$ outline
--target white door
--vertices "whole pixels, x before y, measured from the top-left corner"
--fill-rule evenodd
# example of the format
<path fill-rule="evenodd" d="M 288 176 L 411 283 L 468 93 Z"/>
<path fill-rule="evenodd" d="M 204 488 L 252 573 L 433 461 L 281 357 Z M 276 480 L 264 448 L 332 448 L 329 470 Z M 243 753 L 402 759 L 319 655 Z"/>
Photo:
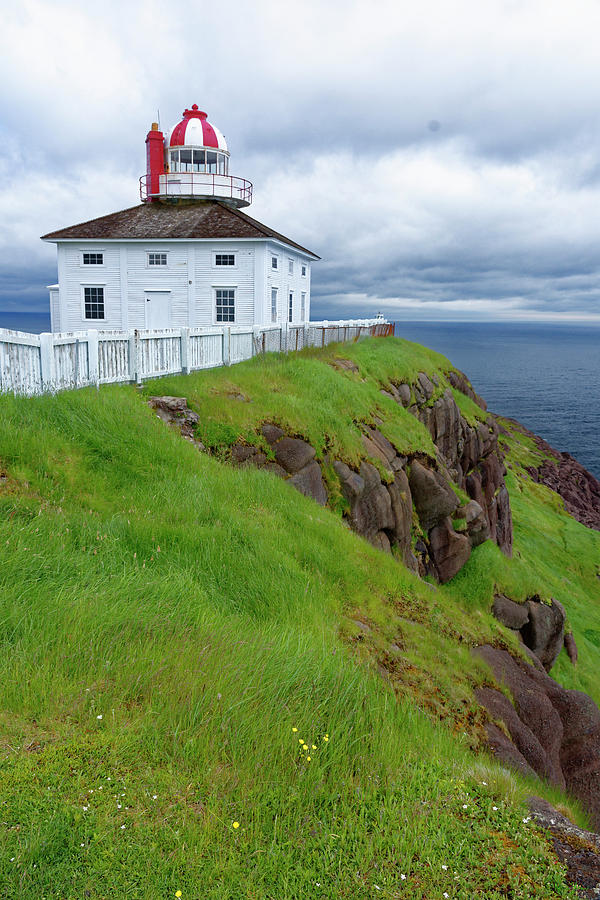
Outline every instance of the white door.
<path fill-rule="evenodd" d="M 171 327 L 171 312 L 170 308 L 171 300 L 170 292 L 164 292 L 153 291 L 145 293 L 145 320 L 147 329 L 162 329 Z"/>

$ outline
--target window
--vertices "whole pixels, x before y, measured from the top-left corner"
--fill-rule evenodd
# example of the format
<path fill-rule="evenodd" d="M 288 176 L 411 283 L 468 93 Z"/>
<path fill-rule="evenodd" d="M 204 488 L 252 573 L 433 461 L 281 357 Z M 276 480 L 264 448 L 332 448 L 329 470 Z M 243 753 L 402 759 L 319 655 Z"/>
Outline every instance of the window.
<path fill-rule="evenodd" d="M 304 321 L 306 317 L 306 292 L 302 292 L 301 295 L 301 312 L 300 316 L 302 321 Z"/>
<path fill-rule="evenodd" d="M 148 252 L 147 257 L 148 266 L 167 266 L 167 253 Z"/>
<path fill-rule="evenodd" d="M 293 276 L 294 270 L 294 263 L 293 259 L 289 259 L 288 262 L 288 273 Z"/>
<path fill-rule="evenodd" d="M 206 172 L 206 152 L 203 150 L 192 150 L 192 170 L 195 172 Z"/>
<path fill-rule="evenodd" d="M 277 310 L 278 292 L 277 288 L 271 288 L 271 318 L 272 322 L 277 322 Z"/>
<path fill-rule="evenodd" d="M 169 155 L 169 169 L 171 173 L 187 172 L 196 173 L 206 173 L 228 175 L 228 156 L 224 152 L 201 149 L 172 149 Z"/>
<path fill-rule="evenodd" d="M 191 149 L 185 150 L 179 150 L 179 172 L 192 172 L 192 155 L 193 151 Z"/>
<path fill-rule="evenodd" d="M 215 253 L 215 266 L 235 266 L 235 254 L 231 254 Z"/>
<path fill-rule="evenodd" d="M 293 292 L 289 292 L 289 299 L 288 318 L 289 322 L 292 322 L 293 318 Z"/>
<path fill-rule="evenodd" d="M 306 276 L 307 272 L 307 268 L 305 264 L 304 263 L 301 267 L 301 274 L 304 278 Z"/>
<path fill-rule="evenodd" d="M 216 294 L 216 322 L 235 322 L 235 289 L 229 288 L 217 288 L 215 292 Z"/>
<path fill-rule="evenodd" d="M 271 256 L 271 267 L 274 271 L 278 269 L 278 257 L 276 256 Z"/>
<path fill-rule="evenodd" d="M 82 259 L 83 265 L 103 265 L 103 252 L 83 252 Z"/>
<path fill-rule="evenodd" d="M 212 174 L 217 174 L 217 153 L 213 151 L 206 151 L 206 171 Z"/>
<path fill-rule="evenodd" d="M 85 319 L 104 319 L 104 286 L 84 286 L 84 299 Z"/>

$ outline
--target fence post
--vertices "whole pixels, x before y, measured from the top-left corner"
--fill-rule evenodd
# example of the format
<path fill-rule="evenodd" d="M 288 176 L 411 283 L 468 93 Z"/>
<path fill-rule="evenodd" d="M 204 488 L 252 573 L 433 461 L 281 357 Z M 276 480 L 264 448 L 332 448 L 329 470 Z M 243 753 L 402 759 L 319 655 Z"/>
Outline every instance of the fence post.
<path fill-rule="evenodd" d="M 135 337 L 135 332 L 130 330 L 128 338 L 128 358 L 129 378 L 130 382 L 136 381 L 136 360 Z"/>
<path fill-rule="evenodd" d="M 53 335 L 50 333 L 42 333 L 40 336 L 40 372 L 42 385 L 42 390 L 52 390 L 54 385 L 54 354 Z"/>
<path fill-rule="evenodd" d="M 229 366 L 231 357 L 231 330 L 230 326 L 223 326 L 223 350 L 222 354 L 223 358 L 223 364 Z"/>
<path fill-rule="evenodd" d="M 141 385 L 142 381 L 141 347 L 141 343 L 139 330 L 135 329 L 133 338 L 134 362 L 134 376 L 137 385 Z"/>
<path fill-rule="evenodd" d="M 259 326 L 253 326 L 252 356 L 257 355 L 261 352 L 260 347 L 261 334 L 261 330 Z M 264 338 L 264 332 L 263 335 Z"/>
<path fill-rule="evenodd" d="M 181 370 L 183 374 L 189 374 L 190 368 L 190 356 L 189 352 L 190 342 L 190 327 L 181 327 L 181 348 L 180 352 L 181 358 Z"/>
<path fill-rule="evenodd" d="M 88 358 L 88 374 L 89 382 L 99 388 L 100 377 L 99 368 L 99 343 L 98 332 L 93 330 L 87 332 Z"/>

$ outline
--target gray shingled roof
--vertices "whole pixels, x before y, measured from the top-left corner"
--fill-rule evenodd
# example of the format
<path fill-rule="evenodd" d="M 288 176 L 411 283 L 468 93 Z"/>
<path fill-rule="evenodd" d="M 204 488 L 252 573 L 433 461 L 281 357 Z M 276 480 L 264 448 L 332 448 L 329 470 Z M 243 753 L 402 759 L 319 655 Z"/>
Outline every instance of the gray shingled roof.
<path fill-rule="evenodd" d="M 117 240 L 140 239 L 145 240 L 223 238 L 252 238 L 256 239 L 273 238 L 318 259 L 316 254 L 238 210 L 216 200 L 207 200 L 184 204 L 146 203 L 46 234 L 41 239 L 49 241 L 56 241 L 72 239 L 91 240 L 113 239 Z"/>

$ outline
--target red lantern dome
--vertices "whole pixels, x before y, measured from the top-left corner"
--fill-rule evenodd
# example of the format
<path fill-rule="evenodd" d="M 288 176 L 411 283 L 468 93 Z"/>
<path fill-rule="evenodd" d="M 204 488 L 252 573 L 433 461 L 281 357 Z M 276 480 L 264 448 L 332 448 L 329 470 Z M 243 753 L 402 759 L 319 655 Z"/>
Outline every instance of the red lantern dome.
<path fill-rule="evenodd" d="M 141 200 L 152 202 L 166 201 L 172 203 L 181 200 L 217 200 L 239 208 L 247 206 L 252 202 L 252 184 L 245 179 L 230 174 L 229 169 L 230 156 L 224 136 L 215 126 L 208 122 L 207 115 L 195 105 L 184 111 L 182 120 L 176 124 L 166 136 L 160 131 L 158 123 L 154 123 L 146 138 L 147 156 L 147 172 L 140 180 Z"/>
<path fill-rule="evenodd" d="M 224 137 L 218 129 L 208 122 L 206 113 L 199 110 L 197 104 L 193 104 L 192 108 L 184 111 L 182 120 L 171 130 L 168 141 L 168 147 L 178 147 L 185 146 L 215 148 L 227 152 L 227 145 Z"/>

